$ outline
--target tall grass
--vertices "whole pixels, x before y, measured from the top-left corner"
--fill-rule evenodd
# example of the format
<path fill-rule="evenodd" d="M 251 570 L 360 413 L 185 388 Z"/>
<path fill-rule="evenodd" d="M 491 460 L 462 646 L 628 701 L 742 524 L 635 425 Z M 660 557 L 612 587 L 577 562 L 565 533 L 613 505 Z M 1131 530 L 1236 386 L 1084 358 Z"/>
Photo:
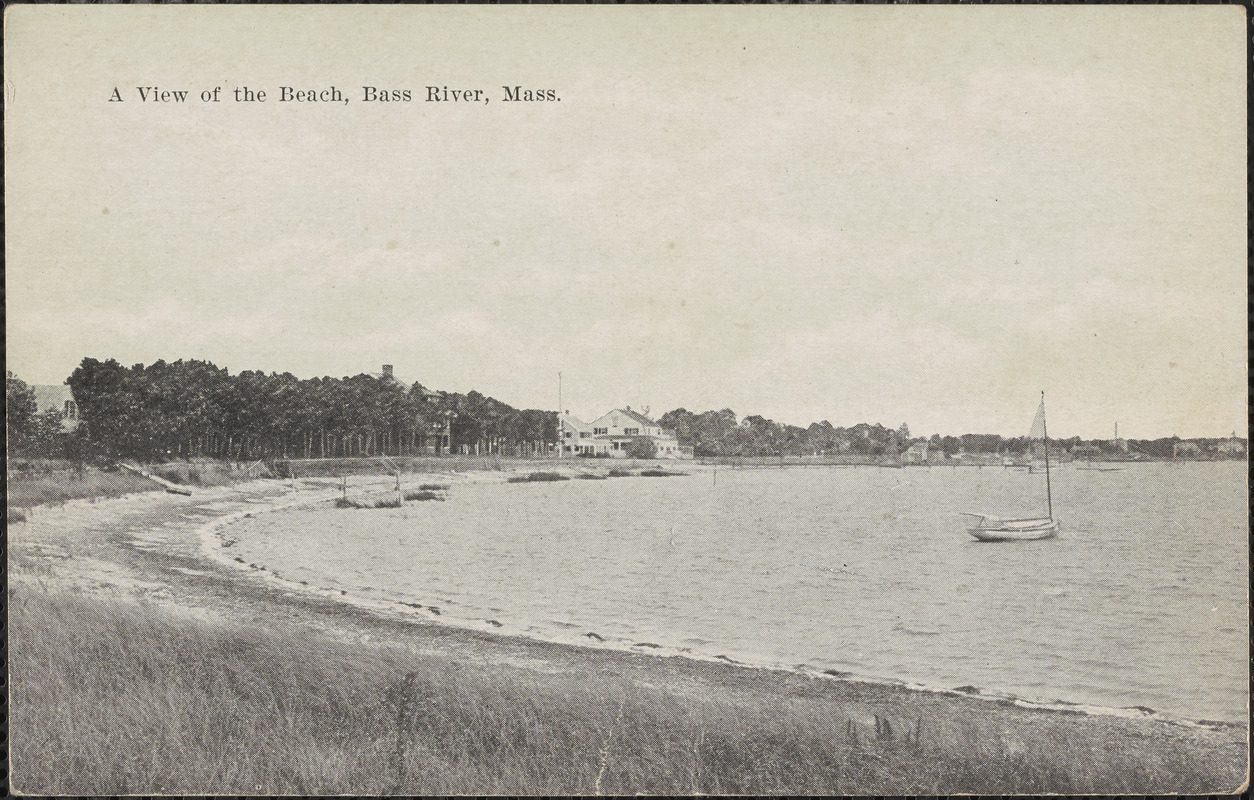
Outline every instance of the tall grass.
<path fill-rule="evenodd" d="M 110 472 L 91 467 L 80 471 L 71 469 L 38 473 L 7 472 L 8 508 L 20 507 L 25 508 L 48 504 L 58 504 L 77 498 L 112 497 L 137 492 L 161 490 L 161 485 L 144 477 L 120 470 Z"/>
<path fill-rule="evenodd" d="M 207 487 L 231 485 L 241 479 L 245 474 L 235 468 L 234 464 L 207 459 L 190 462 L 173 462 L 162 464 L 152 464 L 147 467 L 150 472 L 176 484 L 183 485 Z"/>
<path fill-rule="evenodd" d="M 11 786 L 21 793 L 111 795 L 140 793 L 313 794 L 610 794 L 775 793 L 846 794 L 1213 791 L 1225 789 L 1179 751 L 1142 758 L 1080 736 L 1064 742 L 1038 736 L 1027 749 L 1000 737 L 994 725 L 936 726 L 925 718 L 862 726 L 836 701 L 771 693 L 679 694 L 609 675 L 592 658 L 582 674 L 550 674 L 414 655 L 390 645 L 339 642 L 312 631 L 279 625 L 261 631 L 176 617 L 150 605 L 23 588 L 11 590 Z"/>

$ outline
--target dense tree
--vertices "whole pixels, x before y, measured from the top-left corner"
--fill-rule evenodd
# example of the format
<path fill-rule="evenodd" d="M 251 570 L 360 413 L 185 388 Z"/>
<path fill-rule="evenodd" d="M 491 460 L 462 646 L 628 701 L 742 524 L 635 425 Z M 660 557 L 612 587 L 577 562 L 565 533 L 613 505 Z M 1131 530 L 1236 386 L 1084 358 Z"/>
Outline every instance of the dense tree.
<path fill-rule="evenodd" d="M 73 445 L 74 436 L 63 428 L 63 413 L 57 409 L 49 409 L 39 413 L 34 390 L 10 371 L 6 371 L 6 404 L 7 452 L 12 455 L 40 458 L 78 457 L 78 450 Z"/>
<path fill-rule="evenodd" d="M 103 361 L 85 358 L 68 381 L 79 405 L 84 439 L 96 453 L 143 459 L 196 456 L 238 459 L 389 455 L 399 456 L 444 451 L 450 446 L 472 453 L 541 454 L 556 441 L 556 413 L 531 409 L 522 411 L 473 391 L 464 396 L 430 391 L 418 384 L 407 387 L 391 379 L 369 375 L 301 380 L 292 375 L 245 370 L 234 376 L 206 361 L 159 362 L 125 368 L 113 360 Z"/>
<path fill-rule="evenodd" d="M 6 422 L 7 444 L 10 451 L 19 451 L 24 447 L 34 430 L 37 407 L 34 391 L 11 371 L 6 371 Z"/>
<path fill-rule="evenodd" d="M 647 437 L 638 437 L 631 440 L 627 447 L 627 454 L 629 458 L 644 459 L 651 459 L 656 457 L 657 449 L 653 440 Z"/>

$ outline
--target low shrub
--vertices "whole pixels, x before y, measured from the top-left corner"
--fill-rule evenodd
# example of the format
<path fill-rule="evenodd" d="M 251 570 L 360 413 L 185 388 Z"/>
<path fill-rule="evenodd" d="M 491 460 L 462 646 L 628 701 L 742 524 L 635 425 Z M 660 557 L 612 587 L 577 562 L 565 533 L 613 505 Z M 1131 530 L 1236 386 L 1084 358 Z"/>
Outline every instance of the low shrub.
<path fill-rule="evenodd" d="M 532 472 L 526 475 L 520 475 L 508 477 L 507 482 L 512 483 L 541 482 L 548 482 L 569 480 L 570 478 L 559 473 L 547 472 Z"/>
<path fill-rule="evenodd" d="M 405 501 L 442 501 L 444 498 L 435 492 L 427 489 L 420 489 L 405 492 L 404 497 Z"/>

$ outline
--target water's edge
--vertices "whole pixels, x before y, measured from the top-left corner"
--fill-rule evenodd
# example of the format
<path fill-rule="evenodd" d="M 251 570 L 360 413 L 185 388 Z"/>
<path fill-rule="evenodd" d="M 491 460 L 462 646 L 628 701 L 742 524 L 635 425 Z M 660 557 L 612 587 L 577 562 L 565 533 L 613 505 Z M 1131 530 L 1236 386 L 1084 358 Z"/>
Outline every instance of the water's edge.
<path fill-rule="evenodd" d="M 954 688 L 799 664 L 791 665 L 733 659 L 723 654 L 707 653 L 691 648 L 603 637 L 593 631 L 573 633 L 568 638 L 547 633 L 543 637 L 491 619 L 468 619 L 445 613 L 436 607 L 404 602 L 376 600 L 277 576 L 263 567 L 241 562 L 225 546 L 232 525 L 249 518 L 329 503 L 339 496 L 339 489 L 304 493 L 291 500 L 231 512 L 201 525 L 195 532 L 203 557 L 217 566 L 265 581 L 290 593 L 327 599 L 373 615 L 410 622 L 455 628 L 503 638 L 539 641 L 588 650 L 605 650 L 735 665 L 744 668 L 802 675 L 811 678 L 897 687 L 939 695 L 956 696 L 1025 708 L 1131 719 L 1148 719 L 1185 727 L 1218 728 L 1237 727 L 1233 723 L 1209 720 L 1195 720 L 1143 707 L 1110 707 L 1058 699 L 1023 698 L 991 687 L 965 686 Z"/>

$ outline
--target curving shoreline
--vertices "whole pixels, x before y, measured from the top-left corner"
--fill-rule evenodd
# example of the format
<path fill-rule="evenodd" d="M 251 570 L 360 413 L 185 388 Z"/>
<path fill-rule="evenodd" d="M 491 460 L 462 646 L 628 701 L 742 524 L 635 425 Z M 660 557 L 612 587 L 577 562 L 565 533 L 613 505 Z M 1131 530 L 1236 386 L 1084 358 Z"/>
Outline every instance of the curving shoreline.
<path fill-rule="evenodd" d="M 248 563 L 226 551 L 229 526 L 261 514 L 320 505 L 338 497 L 338 490 L 326 490 L 264 509 L 231 514 L 204 525 L 199 533 L 205 555 L 223 567 L 258 577 L 288 590 L 339 602 L 365 612 L 479 632 L 601 652 L 608 651 L 642 653 L 658 657 L 683 658 L 702 663 L 724 663 L 751 669 L 794 674 L 821 681 L 835 680 L 891 687 L 1024 708 L 1130 719 L 1145 719 L 1187 727 L 1231 728 L 1231 721 L 1194 719 L 1141 705 L 1111 706 L 1058 697 L 1026 697 L 985 685 L 939 685 L 901 677 L 886 677 L 845 668 L 835 669 L 819 664 L 793 663 L 749 657 L 733 651 L 717 652 L 719 648 L 702 648 L 640 640 L 636 637 L 604 636 L 605 630 L 593 630 L 571 625 L 568 636 L 558 629 L 539 630 L 536 626 L 516 627 L 487 616 L 466 616 L 432 603 L 452 603 L 415 597 L 419 602 L 370 598 L 341 590 L 315 586 L 280 576 L 265 565 Z M 391 491 L 386 479 L 356 483 L 353 492 L 386 494 Z M 477 474 L 476 479 L 485 483 L 517 483 L 522 479 L 506 474 Z"/>
<path fill-rule="evenodd" d="M 1045 707 L 1015 698 L 781 669 L 763 668 L 671 653 L 659 648 L 623 649 L 601 643 L 560 643 L 506 634 L 486 624 L 483 630 L 467 628 L 437 617 L 354 606 L 339 594 L 327 594 L 237 565 L 224 551 L 214 534 L 241 518 L 333 499 L 336 488 L 293 499 L 283 486 L 264 482 L 203 492 L 192 498 L 164 496 L 80 504 L 38 515 L 32 522 L 11 528 L 10 582 L 22 588 L 40 582 L 94 593 L 144 597 L 176 613 L 205 615 L 231 624 L 249 626 L 292 622 L 341 641 L 385 641 L 452 662 L 490 664 L 517 672 L 520 678 L 557 672 L 609 674 L 685 696 L 750 697 L 788 703 L 834 703 L 868 727 L 879 717 L 901 719 L 927 718 L 940 728 L 977 724 L 998 729 L 1010 741 L 1031 741 L 1044 736 L 1080 737 L 1134 753 L 1184 748 L 1215 777 L 1214 791 L 1231 791 L 1245 772 L 1248 757 L 1247 732 L 1243 726 L 1183 723 L 1135 711 L 1120 715 L 1096 714 L 1082 706 Z M 364 481 L 386 487 L 387 480 Z"/>

